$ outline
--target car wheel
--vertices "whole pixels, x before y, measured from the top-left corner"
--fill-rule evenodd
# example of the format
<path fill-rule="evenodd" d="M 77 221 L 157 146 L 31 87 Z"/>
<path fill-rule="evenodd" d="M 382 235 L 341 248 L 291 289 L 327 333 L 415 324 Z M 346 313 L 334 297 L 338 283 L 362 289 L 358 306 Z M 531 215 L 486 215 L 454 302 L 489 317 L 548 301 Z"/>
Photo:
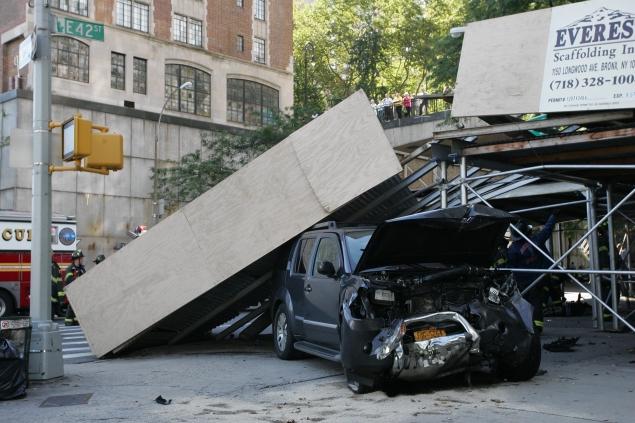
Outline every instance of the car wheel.
<path fill-rule="evenodd" d="M 10 295 L 6 292 L 0 290 L 0 316 L 9 316 L 14 314 L 15 310 L 13 300 Z"/>
<path fill-rule="evenodd" d="M 278 357 L 284 360 L 289 360 L 297 357 L 297 352 L 293 347 L 295 340 L 292 334 L 287 310 L 285 306 L 281 305 L 276 311 L 273 323 L 274 347 L 276 353 Z"/>
<path fill-rule="evenodd" d="M 529 380 L 535 376 L 539 369 L 541 361 L 541 345 L 540 336 L 533 334 L 531 340 L 530 353 L 526 359 L 522 361 L 514 363 L 513 365 L 503 362 L 501 364 L 501 376 L 510 381 L 524 381 Z"/>

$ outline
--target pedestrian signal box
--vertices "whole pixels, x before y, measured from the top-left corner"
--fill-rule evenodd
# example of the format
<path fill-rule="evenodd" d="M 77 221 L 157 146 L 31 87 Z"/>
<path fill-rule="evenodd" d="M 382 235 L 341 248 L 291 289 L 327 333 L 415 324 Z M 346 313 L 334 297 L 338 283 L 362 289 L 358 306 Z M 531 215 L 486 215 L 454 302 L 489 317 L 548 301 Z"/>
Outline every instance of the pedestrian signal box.
<path fill-rule="evenodd" d="M 116 171 L 123 169 L 123 135 L 109 133 L 109 127 L 93 124 L 90 120 L 82 118 L 79 114 L 61 123 L 50 123 L 50 129 L 61 127 L 62 131 L 62 159 L 67 162 L 75 162 L 75 166 L 69 167 L 51 166 L 49 171 L 83 171 L 107 175 L 110 170 Z"/>

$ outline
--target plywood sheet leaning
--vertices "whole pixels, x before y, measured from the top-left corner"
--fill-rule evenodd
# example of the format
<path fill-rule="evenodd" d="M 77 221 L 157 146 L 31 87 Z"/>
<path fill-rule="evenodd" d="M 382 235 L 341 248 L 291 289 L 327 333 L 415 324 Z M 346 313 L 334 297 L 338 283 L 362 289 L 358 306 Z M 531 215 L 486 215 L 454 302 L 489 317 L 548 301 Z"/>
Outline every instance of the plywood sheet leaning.
<path fill-rule="evenodd" d="M 69 298 L 94 353 L 100 357 L 123 345 L 167 316 L 216 286 L 318 222 L 346 203 L 401 171 L 401 167 L 364 93 L 360 91 L 305 126 L 234 174 L 175 213 L 83 276 L 67 288 Z"/>

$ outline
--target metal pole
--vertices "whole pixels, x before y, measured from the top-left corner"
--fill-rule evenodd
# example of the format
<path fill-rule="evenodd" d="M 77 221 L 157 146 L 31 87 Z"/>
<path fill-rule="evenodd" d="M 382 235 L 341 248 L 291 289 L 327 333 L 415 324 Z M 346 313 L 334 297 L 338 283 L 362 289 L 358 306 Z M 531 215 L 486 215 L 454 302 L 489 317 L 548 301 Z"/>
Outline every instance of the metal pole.
<path fill-rule="evenodd" d="M 167 104 L 177 90 L 192 87 L 192 81 L 186 81 L 179 86 L 174 88 L 169 94 L 164 103 L 160 112 L 157 124 L 155 128 L 154 151 L 154 167 L 153 190 L 153 222 L 154 224 L 158 223 L 160 216 L 159 210 L 158 187 L 158 141 L 161 122 Z"/>
<path fill-rule="evenodd" d="M 589 231 L 557 261 L 552 258 L 539 247 L 529 238 L 519 230 L 513 223 L 510 227 L 520 235 L 535 248 L 553 264 L 548 270 L 552 270 L 556 266 L 565 271 L 558 263 L 564 258 L 586 238 L 589 234 Z M 602 301 L 595 293 L 590 290 L 576 278 L 568 272 L 567 276 L 577 284 L 581 288 L 605 306 L 609 312 L 615 316 L 626 326 L 632 331 L 635 332 L 635 327 L 623 318 Z M 624 203 L 627 198 L 635 193 L 635 188 L 621 201 L 612 209 L 610 213 L 614 212 Z M 492 207 L 491 203 L 484 199 L 481 195 L 468 185 L 466 187 L 469 189 L 488 206 Z M 544 276 L 544 274 L 539 277 L 521 293 L 523 295 L 539 282 Z M 597 226 L 602 222 L 598 222 Z M 595 231 L 595 227 L 591 229 Z"/>
<path fill-rule="evenodd" d="M 461 156 L 460 163 L 460 168 L 461 184 L 460 188 L 461 198 L 461 204 L 466 206 L 468 202 L 467 195 L 467 164 L 466 157 Z"/>
<path fill-rule="evenodd" d="M 587 194 L 589 201 L 587 204 L 588 224 L 588 228 L 594 228 L 588 231 L 590 234 L 588 245 L 589 245 L 590 267 L 591 270 L 599 270 L 599 257 L 598 250 L 599 246 L 596 228 L 600 225 L 596 225 L 597 220 L 595 207 L 597 203 L 597 200 L 594 191 L 591 189 L 587 189 Z M 594 327 L 604 330 L 603 312 L 601 304 L 594 300 L 595 306 L 593 309 L 595 311 L 594 318 Z M 592 289 L 598 298 L 603 299 L 601 287 L 601 279 L 596 275 L 591 275 L 591 283 Z"/>
<path fill-rule="evenodd" d="M 573 205 L 581 204 L 587 202 L 587 200 L 577 200 L 575 201 L 565 202 L 536 207 L 524 209 L 515 210 L 508 213 L 516 214 L 540 210 L 556 208 Z"/>
<path fill-rule="evenodd" d="M 466 178 L 466 181 L 472 181 L 481 179 L 485 179 L 512 174 L 521 174 L 535 171 L 546 170 L 635 170 L 635 165 L 538 165 L 525 168 L 521 168 L 507 171 L 503 171 L 492 173 L 485 175 L 480 175 Z"/>
<path fill-rule="evenodd" d="M 616 268 L 615 246 L 613 216 L 610 216 L 608 220 L 608 242 L 610 265 L 610 270 L 615 272 Z M 616 273 L 612 273 L 611 276 L 611 305 L 614 310 L 618 310 L 619 300 L 620 296 L 617 287 Z M 607 212 L 611 210 L 612 206 L 612 186 L 608 185 L 606 192 L 607 196 L 606 201 Z M 613 315 L 612 329 L 617 331 L 619 327 L 617 319 Z"/>
<path fill-rule="evenodd" d="M 441 179 L 440 184 L 441 206 L 444 210 L 448 206 L 447 197 L 447 161 L 440 161 L 440 174 Z"/>
<path fill-rule="evenodd" d="M 45 380 L 63 376 L 63 363 L 61 347 L 61 336 L 58 325 L 51 321 L 51 176 L 49 172 L 50 158 L 50 134 L 49 126 L 51 111 L 51 64 L 50 41 L 50 13 L 47 0 L 35 0 L 36 57 L 33 63 L 33 157 L 32 180 L 32 231 L 31 264 L 30 313 L 33 322 L 33 328 L 29 361 L 29 378 L 35 380 Z"/>
<path fill-rule="evenodd" d="M 490 268 L 490 270 L 508 271 L 512 271 L 530 273 L 564 274 L 570 273 L 573 274 L 605 275 L 635 275 L 635 271 L 625 271 L 617 270 L 613 271 L 609 270 L 569 269 L 564 268 L 562 269 L 531 269 L 509 268 Z"/>

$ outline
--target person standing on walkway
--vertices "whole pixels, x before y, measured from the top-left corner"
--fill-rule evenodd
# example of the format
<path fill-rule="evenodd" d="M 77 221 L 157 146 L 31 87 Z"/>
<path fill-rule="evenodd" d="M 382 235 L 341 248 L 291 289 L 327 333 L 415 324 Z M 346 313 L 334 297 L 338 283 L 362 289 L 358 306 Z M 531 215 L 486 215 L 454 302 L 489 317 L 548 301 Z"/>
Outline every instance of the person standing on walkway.
<path fill-rule="evenodd" d="M 412 104 L 412 99 L 408 92 L 406 92 L 403 97 L 403 106 L 405 110 L 405 117 L 409 117 L 411 116 Z"/>
<path fill-rule="evenodd" d="M 393 104 L 397 115 L 397 119 L 401 119 L 403 115 L 403 100 L 400 94 L 396 92 L 393 98 Z"/>
<path fill-rule="evenodd" d="M 512 268 L 521 269 L 549 269 L 550 263 L 543 254 L 538 251 L 518 233 L 511 228 L 512 242 L 507 251 L 507 265 Z M 549 286 L 543 281 L 550 280 L 548 274 L 543 280 L 526 293 L 524 296 L 527 301 L 531 303 L 534 309 L 533 316 L 534 328 L 537 334 L 541 334 L 544 326 L 543 313 L 543 304 L 545 296 L 544 286 Z M 546 243 L 551 236 L 556 222 L 556 217 L 553 213 L 548 219 L 541 231 L 534 235 L 532 235 L 530 227 L 524 222 L 520 222 L 516 227 L 536 245 L 540 247 L 543 251 L 547 252 Z M 521 292 L 534 282 L 542 274 L 518 271 L 513 273 L 518 287 Z"/>
<path fill-rule="evenodd" d="M 78 278 L 86 272 L 82 260 L 84 256 L 81 249 L 76 249 L 72 254 L 72 263 L 67 267 L 65 275 L 65 285 L 67 286 Z M 69 303 L 67 310 L 65 320 L 65 325 L 68 326 L 78 325 L 78 321 L 72 308 Z"/>
<path fill-rule="evenodd" d="M 390 94 L 386 94 L 384 99 L 383 99 L 382 103 L 384 114 L 384 119 L 387 121 L 391 121 L 393 118 L 393 102 L 389 95 Z"/>

